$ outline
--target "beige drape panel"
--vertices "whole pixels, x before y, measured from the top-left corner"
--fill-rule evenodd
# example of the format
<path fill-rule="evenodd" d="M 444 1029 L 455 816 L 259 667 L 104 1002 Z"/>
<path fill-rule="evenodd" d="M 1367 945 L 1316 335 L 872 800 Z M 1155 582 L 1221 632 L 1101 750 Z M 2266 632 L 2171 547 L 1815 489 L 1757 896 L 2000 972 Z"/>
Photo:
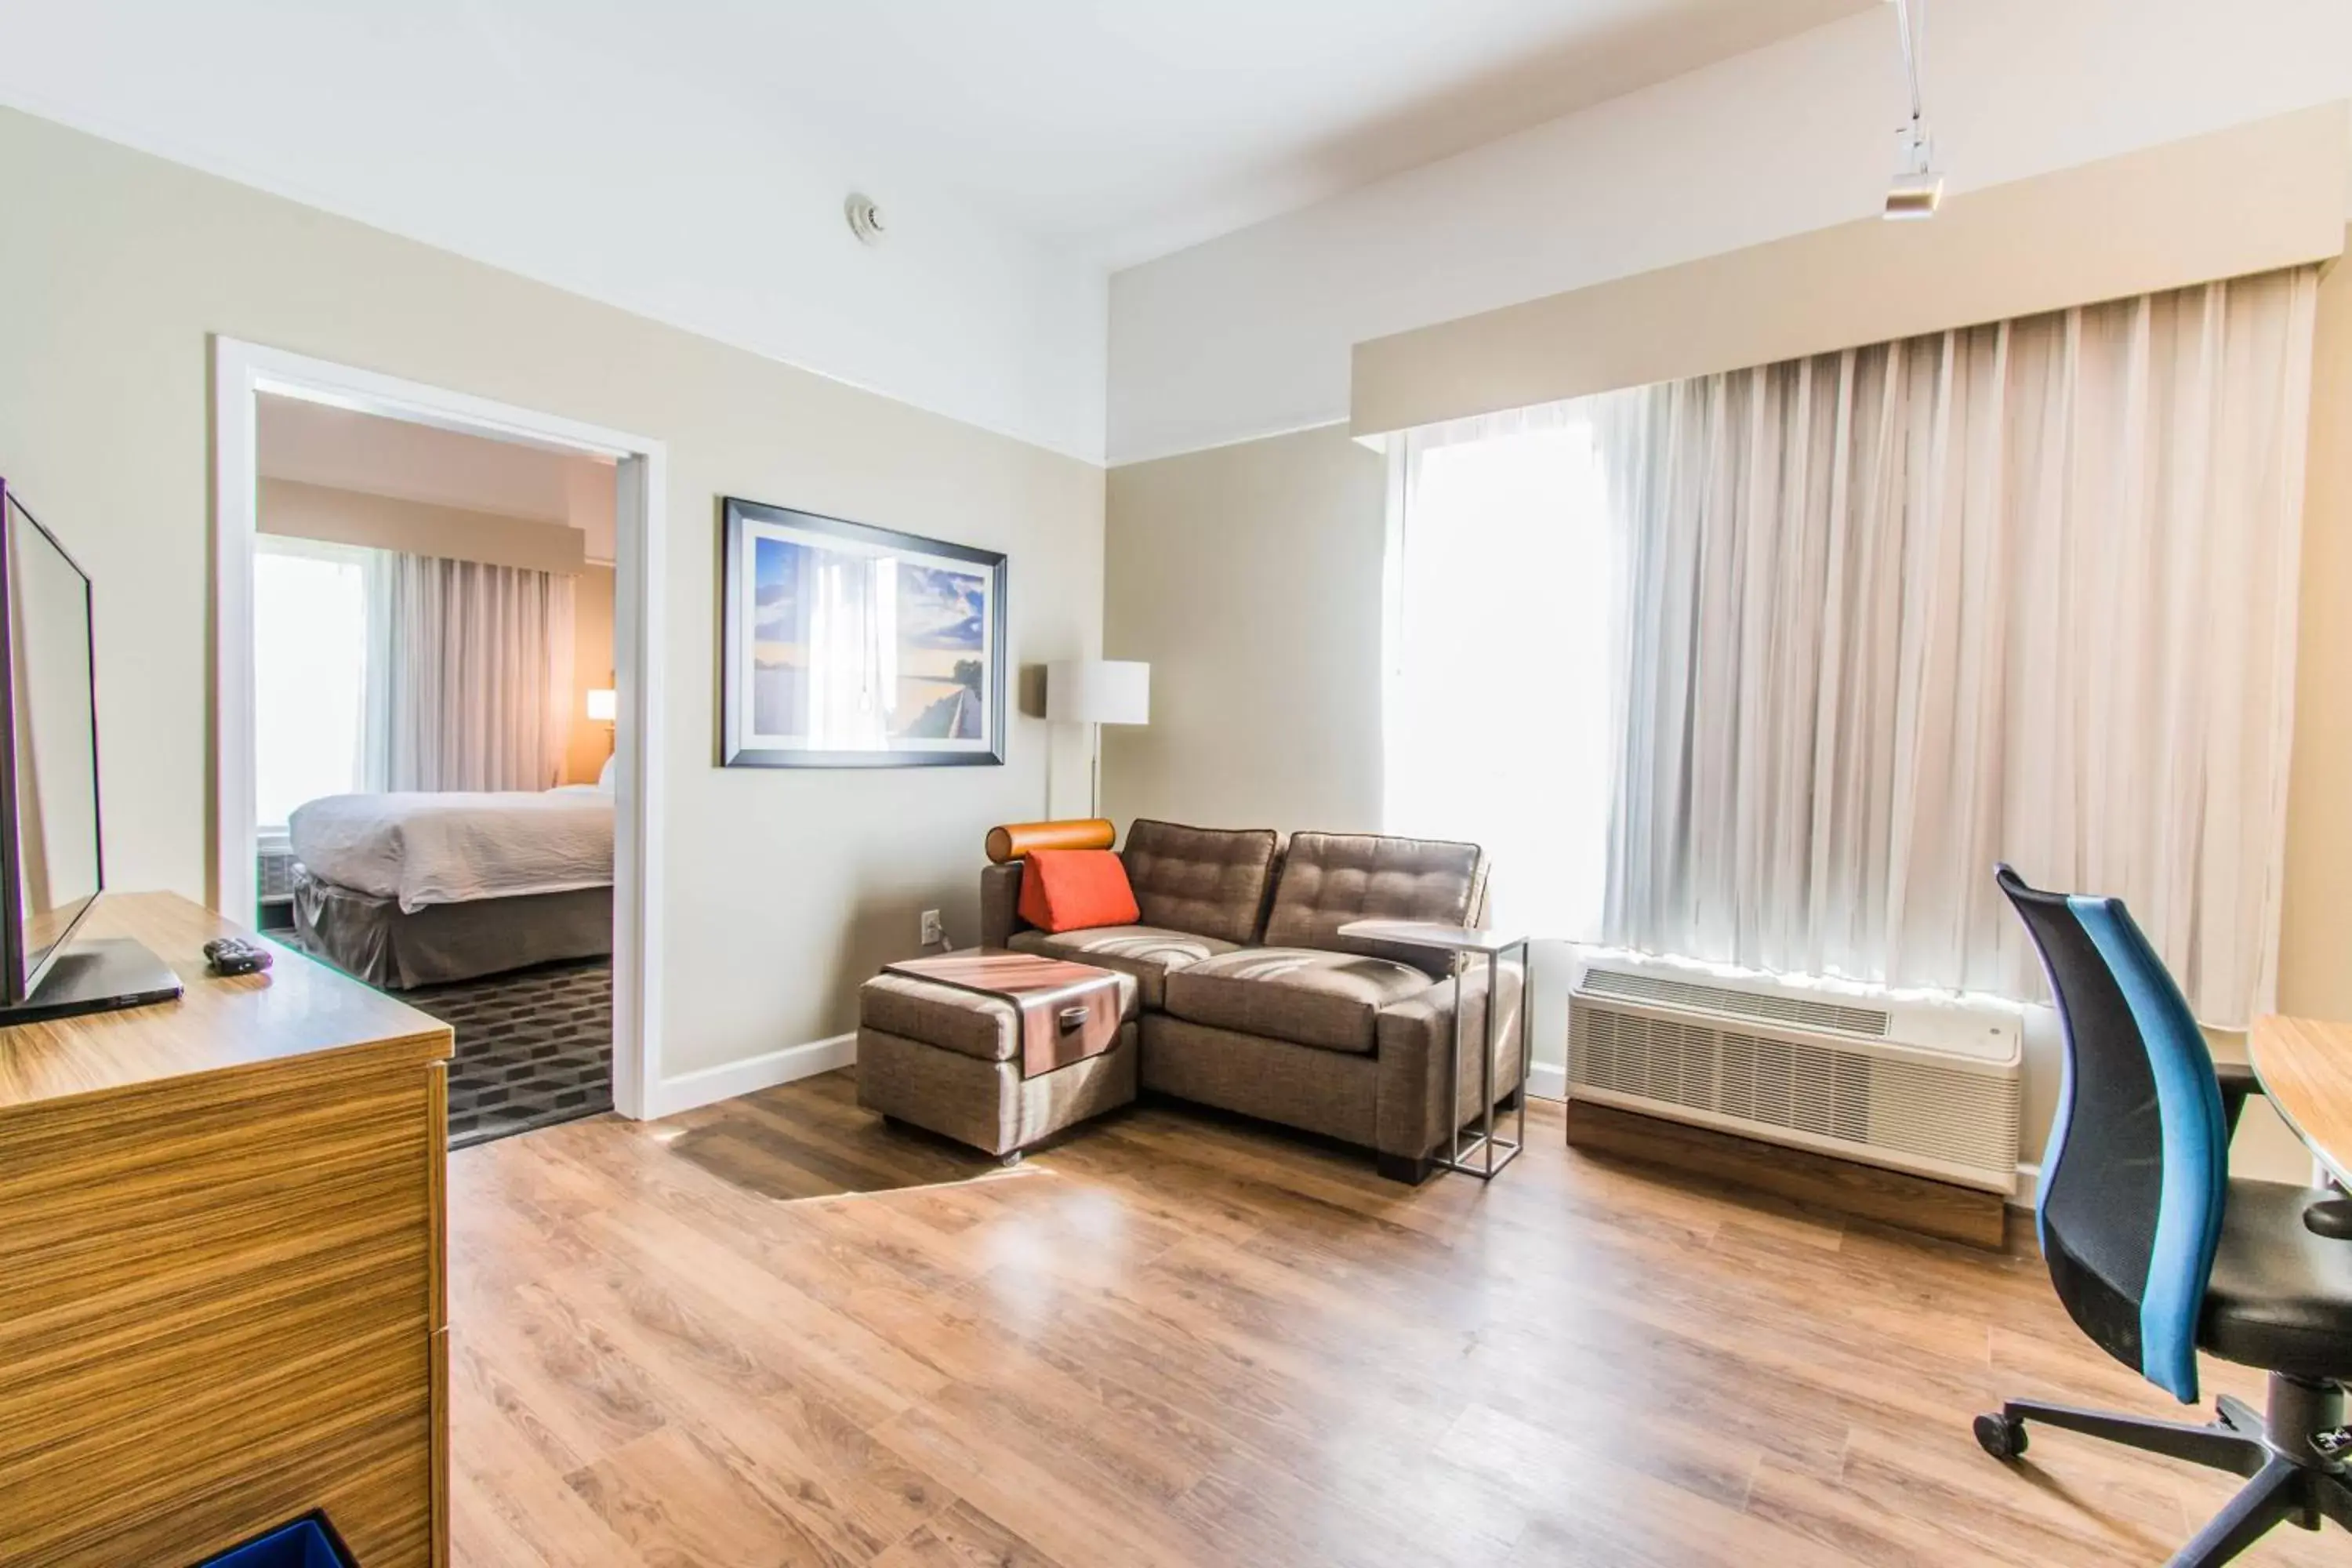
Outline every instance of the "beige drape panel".
<path fill-rule="evenodd" d="M 536 791 L 553 787 L 561 776 L 572 717 L 574 579 L 567 575 L 409 553 L 380 556 L 372 606 L 366 775 L 369 789 L 394 791 Z"/>
<path fill-rule="evenodd" d="M 1989 877 L 2002 858 L 2039 884 L 2124 897 L 2207 1021 L 2234 1025 L 2268 1006 L 2274 988 L 2295 619 L 2295 589 L 2316 269 L 2305 268 L 1584 399 L 1624 543 L 1625 709 L 1608 869 L 1605 938 L 1638 949 L 1782 971 L 2033 996 L 2041 984 Z"/>

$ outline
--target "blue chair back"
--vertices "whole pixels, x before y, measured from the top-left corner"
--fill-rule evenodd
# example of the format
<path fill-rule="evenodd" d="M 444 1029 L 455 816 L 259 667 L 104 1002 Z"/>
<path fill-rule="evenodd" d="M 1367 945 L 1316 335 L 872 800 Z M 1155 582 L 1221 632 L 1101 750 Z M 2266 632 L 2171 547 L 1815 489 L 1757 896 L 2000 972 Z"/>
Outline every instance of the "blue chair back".
<path fill-rule="evenodd" d="M 2036 1220 L 2042 1251 L 2059 1298 L 2087 1337 L 2185 1403 L 2198 1399 L 2196 1336 L 2226 1200 L 2228 1135 L 2220 1088 L 2207 1045 L 2179 989 L 2119 900 L 2037 891 L 2003 864 L 1995 874 L 2040 952 L 2062 1024 L 2065 1058 L 2058 1107 L 2043 1153 Z"/>

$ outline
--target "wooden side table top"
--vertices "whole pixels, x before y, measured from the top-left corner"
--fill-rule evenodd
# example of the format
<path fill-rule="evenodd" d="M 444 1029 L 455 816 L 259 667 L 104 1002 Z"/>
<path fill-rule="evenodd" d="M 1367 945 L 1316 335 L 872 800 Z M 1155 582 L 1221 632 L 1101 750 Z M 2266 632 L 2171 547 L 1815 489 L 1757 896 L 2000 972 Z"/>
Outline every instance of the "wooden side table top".
<path fill-rule="evenodd" d="M 1436 922 L 1366 918 L 1338 927 L 1338 935 L 1358 940 L 1373 941 L 1452 952 L 1496 954 L 1520 946 L 1527 938 Z"/>
<path fill-rule="evenodd" d="M 2257 1019 L 2249 1035 L 2249 1056 L 2254 1070 L 2274 1109 L 2338 1183 L 2352 1188 L 2352 1024 L 2272 1016 Z"/>

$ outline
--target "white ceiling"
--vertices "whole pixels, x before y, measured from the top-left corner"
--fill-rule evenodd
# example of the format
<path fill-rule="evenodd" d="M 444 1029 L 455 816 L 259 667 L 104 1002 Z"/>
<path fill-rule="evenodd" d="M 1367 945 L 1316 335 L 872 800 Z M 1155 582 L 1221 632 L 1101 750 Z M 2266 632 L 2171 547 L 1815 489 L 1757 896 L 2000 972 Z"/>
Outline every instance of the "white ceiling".
<path fill-rule="evenodd" d="M 403 120 L 504 79 L 525 106 L 563 89 L 564 62 L 590 57 L 729 100 L 733 110 L 955 191 L 1029 231 L 1120 266 L 1198 241 L 1856 12 L 1877 0 L 494 0 L 459 7 L 455 31 L 426 26 L 430 6 L 308 6 L 246 1 L 195 8 L 203 26 L 173 28 L 174 69 L 228 89 L 303 61 L 331 82 L 344 113 Z M 139 51 L 140 31 L 108 28 L 111 51 Z M 143 9 L 100 0 L 90 9 Z"/>
<path fill-rule="evenodd" d="M 857 5 L 673 0 L 643 46 L 669 60 L 700 62 L 737 92 L 950 184 L 1032 231 L 1119 266 L 1181 247 L 1872 6 L 1877 0 L 864 0 Z"/>
<path fill-rule="evenodd" d="M 986 427 L 1097 460 L 1103 449 L 1108 270 L 1182 247 L 1862 10 L 1879 0 L 407 0 L 377 5 L 291 0 L 0 0 L 0 101 Z M 890 237 L 872 251 L 849 237 L 840 204 L 853 187 L 882 203 Z"/>
<path fill-rule="evenodd" d="M 256 465 L 261 476 L 457 509 L 580 528 L 590 561 L 613 561 L 615 515 L 614 470 L 611 463 L 273 395 L 257 396 Z"/>

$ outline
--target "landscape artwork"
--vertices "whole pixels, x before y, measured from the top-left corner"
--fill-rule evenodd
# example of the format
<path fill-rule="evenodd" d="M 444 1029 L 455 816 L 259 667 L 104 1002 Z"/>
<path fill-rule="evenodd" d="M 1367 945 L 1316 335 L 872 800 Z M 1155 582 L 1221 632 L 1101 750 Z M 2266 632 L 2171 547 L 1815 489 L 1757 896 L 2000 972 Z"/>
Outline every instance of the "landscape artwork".
<path fill-rule="evenodd" d="M 726 595 L 722 762 L 727 765 L 813 766 L 1002 763 L 1005 669 L 1002 646 L 1005 562 L 1001 554 L 786 509 L 730 499 L 725 505 Z"/>

